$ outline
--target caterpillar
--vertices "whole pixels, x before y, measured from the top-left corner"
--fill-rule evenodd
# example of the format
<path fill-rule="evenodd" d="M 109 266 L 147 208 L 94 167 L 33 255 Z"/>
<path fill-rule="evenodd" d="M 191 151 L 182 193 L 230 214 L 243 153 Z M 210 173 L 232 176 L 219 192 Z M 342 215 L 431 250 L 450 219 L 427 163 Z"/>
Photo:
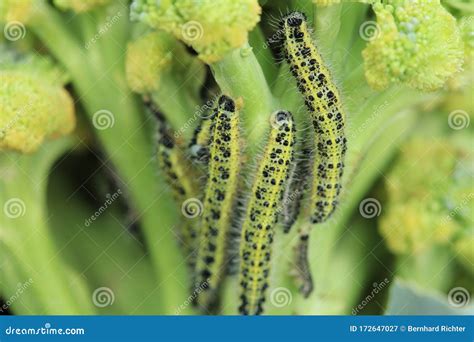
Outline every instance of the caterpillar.
<path fill-rule="evenodd" d="M 314 174 L 310 194 L 311 209 L 310 218 L 311 223 L 321 223 L 327 220 L 334 212 L 338 204 L 338 198 L 340 194 L 347 140 L 344 133 L 345 117 L 338 89 L 332 80 L 330 73 L 311 38 L 305 15 L 299 12 L 294 12 L 285 16 L 281 22 L 281 29 L 283 33 L 283 47 L 285 59 L 290 64 L 290 70 L 296 79 L 299 91 L 303 94 L 306 106 L 311 115 L 312 124 L 314 128 L 317 149 L 314 154 L 313 170 Z"/>
<path fill-rule="evenodd" d="M 226 271 L 227 261 L 226 263 L 227 240 L 232 223 L 235 206 L 236 195 L 238 188 L 239 170 L 241 161 L 239 123 L 239 112 L 235 102 L 229 96 L 221 95 L 218 100 L 213 112 L 209 150 L 208 178 L 205 193 L 203 214 L 201 218 L 200 238 L 196 271 L 197 279 L 196 288 L 202 289 L 196 298 L 199 306 L 205 309 L 212 309 L 216 304 L 217 293 L 221 282 Z"/>
<path fill-rule="evenodd" d="M 209 147 L 211 135 L 211 119 L 207 117 L 203 117 L 200 121 L 194 132 L 191 140 L 189 146 L 190 155 L 192 160 L 196 162 L 206 164 L 209 160 Z"/>
<path fill-rule="evenodd" d="M 171 187 L 174 199 L 180 207 L 190 199 L 196 198 L 198 193 L 198 188 L 191 165 L 189 164 L 184 152 L 178 141 L 171 135 L 171 129 L 165 118 L 156 106 L 148 98 L 144 98 L 144 103 L 148 110 L 154 115 L 158 122 L 158 130 L 157 149 L 156 153 L 159 165 L 165 177 L 167 183 Z M 190 219 L 192 215 L 183 222 L 179 233 L 183 249 L 189 265 L 193 270 L 195 265 L 195 253 L 197 242 L 197 222 Z"/>
<path fill-rule="evenodd" d="M 295 127 L 292 114 L 286 111 L 278 111 L 276 114 L 261 161 L 257 169 L 246 211 L 241 233 L 240 254 L 240 265 L 239 282 L 241 289 L 239 312 L 244 315 L 257 315 L 263 313 L 263 307 L 270 269 L 271 249 L 275 225 L 278 218 L 278 213 L 276 209 L 280 204 L 289 174 L 290 166 L 294 156 L 295 132 Z"/>
<path fill-rule="evenodd" d="M 300 293 L 306 298 L 310 295 L 313 290 L 313 281 L 308 258 L 309 240 L 309 235 L 306 233 L 304 233 L 299 235 L 299 242 L 296 248 L 296 261 L 295 263 L 298 280 L 302 283 L 299 288 Z"/>

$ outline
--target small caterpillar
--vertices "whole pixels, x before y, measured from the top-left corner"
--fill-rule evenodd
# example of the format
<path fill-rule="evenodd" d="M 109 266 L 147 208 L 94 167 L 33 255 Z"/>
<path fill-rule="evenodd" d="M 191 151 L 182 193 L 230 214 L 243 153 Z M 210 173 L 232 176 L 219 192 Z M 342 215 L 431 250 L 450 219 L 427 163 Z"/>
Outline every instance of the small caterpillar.
<path fill-rule="evenodd" d="M 338 89 L 332 80 L 328 69 L 325 65 L 312 40 L 309 32 L 305 15 L 299 12 L 293 12 L 284 17 L 281 23 L 281 28 L 284 34 L 283 43 L 285 58 L 290 65 L 290 69 L 297 81 L 298 88 L 305 98 L 305 103 L 312 117 L 312 123 L 315 130 L 317 150 L 314 155 L 313 169 L 315 173 L 310 196 L 311 208 L 310 222 L 315 223 L 322 223 L 330 217 L 338 205 L 338 199 L 341 189 L 341 181 L 344 165 L 344 158 L 346 150 L 346 138 L 344 134 L 345 116 L 341 105 L 341 101 Z"/>
<path fill-rule="evenodd" d="M 310 295 L 314 287 L 308 258 L 309 240 L 309 235 L 304 233 L 300 235 L 300 240 L 296 248 L 296 269 L 298 278 L 301 283 L 299 290 L 306 299 Z"/>
<path fill-rule="evenodd" d="M 172 190 L 176 202 L 181 206 L 187 199 L 197 197 L 198 191 L 198 185 L 195 180 L 192 169 L 178 141 L 176 141 L 171 133 L 171 129 L 168 123 L 157 107 L 149 100 L 145 98 L 144 103 L 147 108 L 158 120 L 157 158 L 166 180 Z M 180 232 L 183 247 L 188 263 L 192 269 L 194 269 L 197 232 L 197 222 L 188 219 L 183 222 Z"/>
<path fill-rule="evenodd" d="M 209 147 L 211 136 L 211 126 L 212 122 L 210 118 L 204 116 L 201 120 L 195 130 L 192 138 L 189 145 L 189 149 L 191 158 L 194 162 L 206 164 L 209 160 Z"/>
<path fill-rule="evenodd" d="M 196 271 L 197 279 L 196 288 L 202 289 L 197 298 L 197 303 L 203 308 L 209 309 L 215 305 L 215 301 L 219 287 L 227 266 L 226 260 L 227 240 L 230 229 L 235 208 L 235 201 L 238 188 L 239 169 L 241 161 L 239 139 L 239 112 L 234 101 L 223 94 L 218 100 L 213 114 L 211 132 L 211 140 L 209 148 L 210 156 L 208 170 L 208 179 L 205 194 L 203 214 L 201 218 L 200 239 Z"/>
<path fill-rule="evenodd" d="M 284 111 L 278 111 L 275 116 L 275 123 L 272 127 L 265 150 L 257 170 L 248 204 L 241 234 L 240 253 L 240 268 L 239 283 L 241 287 L 241 304 L 239 308 L 240 313 L 246 315 L 257 315 L 263 313 L 263 304 L 265 300 L 265 292 L 268 286 L 268 280 L 270 269 L 271 250 L 275 225 L 277 221 L 278 215 L 276 208 L 280 205 L 286 182 L 289 174 L 290 164 L 293 160 L 295 139 L 295 126 L 291 113 Z"/>

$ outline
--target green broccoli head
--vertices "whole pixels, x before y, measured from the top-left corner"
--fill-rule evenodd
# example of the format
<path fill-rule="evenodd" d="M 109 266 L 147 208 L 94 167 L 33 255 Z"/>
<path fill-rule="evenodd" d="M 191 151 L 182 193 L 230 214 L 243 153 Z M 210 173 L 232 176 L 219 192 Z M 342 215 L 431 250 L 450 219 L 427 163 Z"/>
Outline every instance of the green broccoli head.
<path fill-rule="evenodd" d="M 472 165 L 474 160 L 472 155 L 467 152 L 469 144 L 455 144 L 450 138 L 428 139 L 417 138 L 404 145 L 399 158 L 390 172 L 386 177 L 387 199 L 380 222 L 379 228 L 389 247 L 394 253 L 407 255 L 420 253 L 436 245 L 442 245 L 452 243 L 458 240 L 459 235 L 469 227 L 469 202 L 472 198 L 474 191 L 466 166 Z"/>
<path fill-rule="evenodd" d="M 261 10 L 257 0 L 237 0 L 233 1 L 221 0 L 205 0 L 197 2 L 192 0 L 162 1 L 147 0 L 134 0 L 131 6 L 131 18 L 145 23 L 152 27 L 166 31 L 196 50 L 203 61 L 207 63 L 215 62 L 221 59 L 230 51 L 243 45 L 247 40 L 248 32 L 252 30 L 260 19 Z"/>
<path fill-rule="evenodd" d="M 463 62 L 463 45 L 459 29 L 455 19 L 449 12 L 444 9 L 439 0 L 423 0 L 401 1 L 396 0 L 390 5 L 385 5 L 379 2 L 373 6 L 377 19 L 377 31 L 363 52 L 363 56 L 365 63 L 367 81 L 374 89 L 385 89 L 392 82 L 405 84 L 418 90 L 433 91 L 443 86 L 448 79 L 461 70 Z"/>
<path fill-rule="evenodd" d="M 145 93 L 158 90 L 160 86 L 162 75 L 170 70 L 172 65 L 173 53 L 176 47 L 176 43 L 173 37 L 164 32 L 151 32 L 128 44 L 127 48 L 126 63 L 126 75 L 128 84 L 133 91 L 140 93 Z"/>
<path fill-rule="evenodd" d="M 75 125 L 74 106 L 72 98 L 63 87 L 63 83 L 67 80 L 67 76 L 59 69 L 55 67 L 51 61 L 46 58 L 34 56 L 21 57 L 13 53 L 3 53 L 0 62 L 0 150 L 15 150 L 25 153 L 34 152 L 46 138 L 53 138 L 68 134 L 73 130 Z"/>
<path fill-rule="evenodd" d="M 165 86 L 170 77 L 175 78 L 183 87 L 183 91 L 191 87 L 199 88 L 203 81 L 204 77 L 204 66 L 200 61 L 192 57 L 188 51 L 186 51 L 185 46 L 168 33 L 161 31 L 154 31 L 141 36 L 134 41 L 129 43 L 127 47 L 126 64 L 126 76 L 129 87 L 134 91 L 142 94 L 154 92 Z"/>

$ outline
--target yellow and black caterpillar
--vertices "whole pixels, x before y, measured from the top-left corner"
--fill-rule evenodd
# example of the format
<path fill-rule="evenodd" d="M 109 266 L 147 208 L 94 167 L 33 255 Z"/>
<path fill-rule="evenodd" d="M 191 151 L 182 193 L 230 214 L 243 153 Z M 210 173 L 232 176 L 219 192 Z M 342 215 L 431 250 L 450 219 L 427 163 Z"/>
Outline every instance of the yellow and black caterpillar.
<path fill-rule="evenodd" d="M 172 189 L 173 196 L 180 207 L 188 200 L 197 198 L 199 191 L 199 187 L 191 165 L 188 161 L 184 150 L 178 140 L 174 138 L 168 123 L 157 107 L 147 97 L 143 102 L 150 112 L 154 115 L 158 122 L 158 130 L 157 149 L 156 153 L 159 165 L 165 177 L 166 181 Z M 187 261 L 192 269 L 195 265 L 195 251 L 197 247 L 197 219 L 190 219 L 194 215 L 188 216 L 182 223 L 179 233 L 181 242 Z"/>
<path fill-rule="evenodd" d="M 227 263 L 227 242 L 235 212 L 236 194 L 238 190 L 238 183 L 241 160 L 239 124 L 239 111 L 235 103 L 230 97 L 223 95 L 218 99 L 212 115 L 211 135 L 209 147 L 209 154 L 208 177 L 205 193 L 203 214 L 201 220 L 198 255 L 196 269 L 196 288 L 202 289 L 197 298 L 197 303 L 203 308 L 208 309 L 214 306 L 218 290 L 226 271 Z"/>
<path fill-rule="evenodd" d="M 290 64 L 290 70 L 296 79 L 299 91 L 303 94 L 306 106 L 311 115 L 312 122 L 315 132 L 316 149 L 314 153 L 313 172 L 313 182 L 310 195 L 311 209 L 310 219 L 312 223 L 321 223 L 329 218 L 338 205 L 338 199 L 341 189 L 341 181 L 344 165 L 344 158 L 346 151 L 346 138 L 344 133 L 345 117 L 340 98 L 339 92 L 310 35 L 305 15 L 299 12 L 294 12 L 285 16 L 281 22 L 280 28 L 283 33 L 283 48 L 286 61 Z"/>
<path fill-rule="evenodd" d="M 192 160 L 198 163 L 205 164 L 209 161 L 209 147 L 211 136 L 211 131 L 210 131 L 212 123 L 211 118 L 207 117 L 203 117 L 200 121 L 194 132 L 191 140 L 189 145 L 189 149 L 190 155 Z"/>
<path fill-rule="evenodd" d="M 277 209 L 281 202 L 290 168 L 290 164 L 293 160 L 295 139 L 295 126 L 291 113 L 284 111 L 280 111 L 275 114 L 274 122 L 271 129 L 267 144 L 255 176 L 242 227 L 240 249 L 240 272 L 239 283 L 241 287 L 241 304 L 239 308 L 240 313 L 246 315 L 257 315 L 262 313 L 265 299 L 265 292 L 268 287 L 268 280 L 270 268 L 271 251 L 275 224 L 277 223 L 278 213 Z"/>

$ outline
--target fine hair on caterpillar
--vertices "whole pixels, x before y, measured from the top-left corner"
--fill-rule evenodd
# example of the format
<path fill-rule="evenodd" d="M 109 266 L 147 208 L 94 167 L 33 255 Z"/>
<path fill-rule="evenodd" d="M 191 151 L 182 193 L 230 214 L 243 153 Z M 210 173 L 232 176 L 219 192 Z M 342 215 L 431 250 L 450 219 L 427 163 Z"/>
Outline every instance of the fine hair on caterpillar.
<path fill-rule="evenodd" d="M 278 214 L 276 210 L 281 201 L 288 177 L 290 166 L 294 156 L 295 138 L 295 126 L 292 114 L 286 111 L 277 111 L 274 115 L 266 146 L 256 171 L 247 205 L 245 216 L 242 227 L 240 250 L 240 262 L 239 283 L 241 290 L 239 312 L 245 315 L 258 315 L 262 313 L 265 300 L 265 293 L 269 285 L 268 281 L 270 273 L 271 257 L 271 252 L 275 227 L 278 219 Z"/>
<path fill-rule="evenodd" d="M 240 105 L 227 95 L 222 95 L 216 102 L 212 113 L 211 135 L 209 147 L 209 156 L 208 173 L 204 199 L 204 208 L 201 218 L 198 254 L 196 266 L 196 281 L 195 288 L 200 287 L 205 281 L 207 285 L 197 297 L 197 305 L 206 310 L 210 310 L 216 306 L 218 292 L 222 281 L 226 273 L 228 257 L 228 239 L 233 220 L 239 181 L 239 173 L 241 162 L 239 116 Z"/>
<path fill-rule="evenodd" d="M 344 133 L 345 117 L 338 89 L 333 81 L 329 71 L 325 64 L 312 39 L 307 26 L 305 15 L 299 12 L 292 12 L 283 18 L 281 24 L 284 34 L 284 42 L 283 47 L 286 60 L 290 66 L 290 71 L 296 79 L 299 91 L 303 94 L 306 106 L 310 114 L 315 132 L 316 149 L 314 154 L 313 173 L 313 180 L 309 197 L 310 205 L 310 222 L 315 223 L 322 223 L 330 217 L 338 205 L 338 198 L 340 194 L 346 147 L 346 138 Z"/>
<path fill-rule="evenodd" d="M 156 154 L 159 166 L 169 187 L 171 188 L 173 196 L 178 206 L 182 207 L 182 205 L 191 199 L 198 201 L 199 193 L 199 185 L 196 179 L 194 171 L 186 156 L 184 148 L 172 133 L 171 127 L 156 105 L 151 101 L 149 97 L 144 97 L 144 104 L 157 120 L 157 125 Z M 196 220 L 193 220 L 188 217 L 180 223 L 178 233 L 180 242 L 188 264 L 191 270 L 194 272 L 197 231 L 198 229 Z"/>

